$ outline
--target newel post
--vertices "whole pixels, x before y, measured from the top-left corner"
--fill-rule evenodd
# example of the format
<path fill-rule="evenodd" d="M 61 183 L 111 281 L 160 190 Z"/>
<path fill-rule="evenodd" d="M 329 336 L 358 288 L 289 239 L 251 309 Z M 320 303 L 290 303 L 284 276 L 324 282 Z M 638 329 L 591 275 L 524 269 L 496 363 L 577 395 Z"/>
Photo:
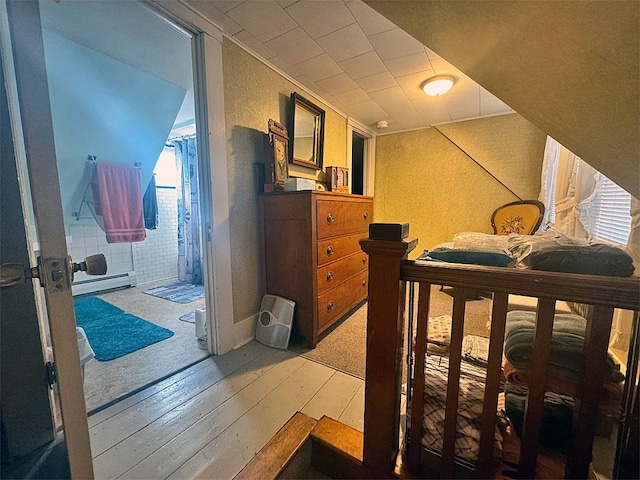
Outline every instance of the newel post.
<path fill-rule="evenodd" d="M 369 270 L 365 398 L 363 467 L 369 471 L 388 472 L 393 471 L 398 450 L 402 369 L 402 348 L 404 328 L 404 315 L 405 293 L 404 283 L 400 281 L 401 262 L 417 246 L 417 239 L 396 241 L 374 240 L 369 238 L 360 240 L 361 249 L 369 255 Z"/>

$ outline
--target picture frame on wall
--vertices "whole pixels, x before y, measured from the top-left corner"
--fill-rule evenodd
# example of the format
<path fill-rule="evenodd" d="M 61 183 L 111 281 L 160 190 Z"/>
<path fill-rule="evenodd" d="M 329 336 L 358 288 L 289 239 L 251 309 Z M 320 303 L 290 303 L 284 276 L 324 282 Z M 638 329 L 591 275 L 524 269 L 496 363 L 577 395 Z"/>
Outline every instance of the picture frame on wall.
<path fill-rule="evenodd" d="M 286 128 L 280 123 L 272 119 L 268 119 L 267 149 L 265 161 L 266 168 L 265 179 L 268 183 L 265 186 L 264 191 L 275 190 L 284 190 L 284 184 L 288 177 L 289 140 Z M 272 186 L 267 186 L 269 182 Z"/>

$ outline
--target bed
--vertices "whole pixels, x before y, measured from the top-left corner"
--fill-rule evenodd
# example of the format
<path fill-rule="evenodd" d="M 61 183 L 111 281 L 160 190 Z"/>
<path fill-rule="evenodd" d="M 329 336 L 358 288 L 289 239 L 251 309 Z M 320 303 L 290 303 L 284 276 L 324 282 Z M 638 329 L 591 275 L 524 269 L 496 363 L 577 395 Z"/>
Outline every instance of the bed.
<path fill-rule="evenodd" d="M 409 326 L 409 336 L 414 337 L 415 351 L 409 352 L 412 360 L 408 373 L 408 406 L 409 418 L 403 451 L 403 465 L 415 474 L 428 475 L 434 474 L 444 478 L 464 477 L 497 478 L 505 468 L 515 470 L 520 478 L 561 475 L 570 478 L 588 478 L 600 396 L 606 372 L 607 346 L 614 308 L 633 310 L 638 321 L 640 278 L 609 276 L 604 282 L 602 276 L 572 272 L 572 262 L 566 268 L 570 272 L 556 272 L 523 268 L 519 260 L 500 267 L 426 260 L 407 260 L 409 252 L 415 248 L 416 240 L 394 241 L 363 239 L 360 244 L 369 257 L 369 281 L 363 465 L 373 471 L 390 471 L 395 463 L 399 445 L 401 387 L 404 355 L 405 309 L 416 318 L 415 331 Z M 538 449 L 548 391 L 545 380 L 550 376 L 547 367 L 552 343 L 556 301 L 585 303 L 593 306 L 585 325 L 583 350 L 580 365 L 589 365 L 589 375 L 578 374 L 572 438 L 563 458 L 550 471 Z M 498 414 L 498 401 L 503 402 L 502 357 L 510 294 L 531 297 L 537 300 L 528 376 L 528 387 L 524 394 L 525 409 L 518 436 Z M 474 289 L 489 293 L 492 298 L 491 326 L 486 370 L 475 374 L 476 387 L 470 387 L 462 350 L 465 306 L 468 292 Z M 427 355 L 429 306 L 432 284 L 453 287 L 453 303 L 451 337 L 446 370 L 436 374 Z M 473 392 L 475 417 L 471 421 L 477 441 L 471 456 L 460 442 L 460 412 L 469 392 Z M 438 427 L 442 439 L 424 438 L 432 430 L 423 416 L 410 413 L 434 410 L 423 402 L 430 392 L 439 392 Z M 417 307 L 406 301 L 406 290 L 417 290 Z M 618 264 L 609 275 L 620 271 Z"/>

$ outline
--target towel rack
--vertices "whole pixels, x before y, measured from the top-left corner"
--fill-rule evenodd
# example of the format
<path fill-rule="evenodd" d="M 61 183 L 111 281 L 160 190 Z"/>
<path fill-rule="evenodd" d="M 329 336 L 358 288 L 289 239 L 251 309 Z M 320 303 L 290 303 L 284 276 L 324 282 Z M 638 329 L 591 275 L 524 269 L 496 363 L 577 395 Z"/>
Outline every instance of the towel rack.
<path fill-rule="evenodd" d="M 87 161 L 90 165 L 91 171 L 88 182 L 85 187 L 80 205 L 76 212 L 72 212 L 72 215 L 78 222 L 81 218 L 81 212 L 84 205 L 92 202 L 86 199 L 87 192 L 92 183 L 94 176 L 94 171 L 97 164 L 97 156 L 90 154 L 87 157 Z M 134 167 L 141 170 L 142 166 L 141 162 L 135 162 Z M 93 218 L 91 217 L 84 217 L 87 218 Z"/>

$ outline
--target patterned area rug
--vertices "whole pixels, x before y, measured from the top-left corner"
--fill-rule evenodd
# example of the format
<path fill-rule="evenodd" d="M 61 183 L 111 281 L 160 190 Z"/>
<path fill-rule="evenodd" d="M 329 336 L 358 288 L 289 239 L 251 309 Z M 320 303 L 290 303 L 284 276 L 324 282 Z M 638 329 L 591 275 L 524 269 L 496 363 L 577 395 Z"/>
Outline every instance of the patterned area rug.
<path fill-rule="evenodd" d="M 77 326 L 83 328 L 90 344 L 95 354 L 95 359 L 101 361 L 109 361 L 123 356 L 173 336 L 174 332 L 131 314 L 125 312 L 121 309 L 97 297 L 74 298 L 74 307 Z"/>
<path fill-rule="evenodd" d="M 183 304 L 192 302 L 201 299 L 205 297 L 204 288 L 202 285 L 197 285 L 181 282 L 176 282 L 153 288 L 143 291 L 143 293 L 162 298 L 174 302 Z"/>

